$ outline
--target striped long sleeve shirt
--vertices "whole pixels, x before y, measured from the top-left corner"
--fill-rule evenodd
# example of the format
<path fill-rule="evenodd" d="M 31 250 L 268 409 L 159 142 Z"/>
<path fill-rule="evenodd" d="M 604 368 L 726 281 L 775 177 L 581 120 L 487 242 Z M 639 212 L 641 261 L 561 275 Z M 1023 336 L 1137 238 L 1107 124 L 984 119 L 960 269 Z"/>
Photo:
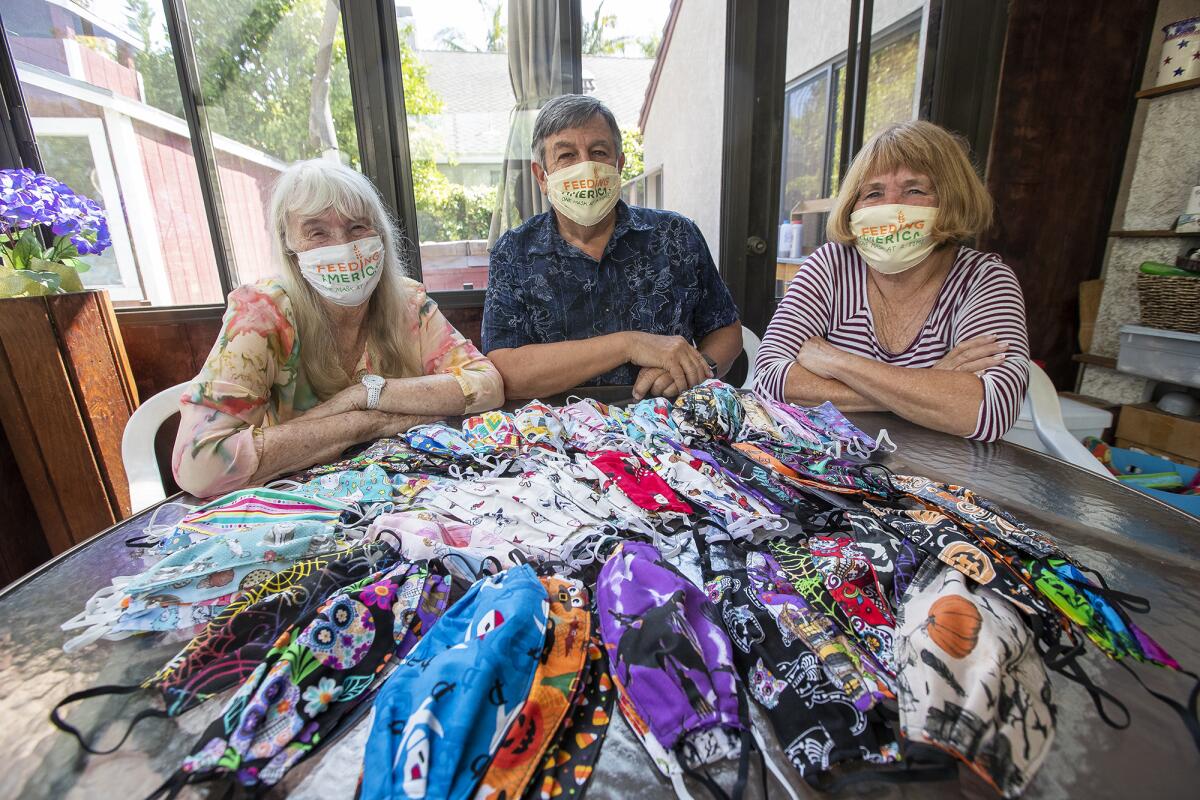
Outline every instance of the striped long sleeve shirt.
<path fill-rule="evenodd" d="M 1029 351 L 1023 296 L 1014 272 L 996 256 L 961 247 L 923 327 L 910 345 L 900 353 L 887 352 L 876 337 L 867 291 L 868 266 L 854 248 L 831 241 L 817 249 L 798 269 L 765 334 L 756 361 L 756 388 L 782 401 L 788 372 L 805 340 L 818 335 L 846 351 L 893 365 L 914 368 L 930 368 L 955 346 L 968 339 L 991 334 L 1010 346 L 1003 362 L 982 372 L 984 396 L 971 440 L 994 441 L 1005 434 L 1017 418 L 1029 381 Z"/>

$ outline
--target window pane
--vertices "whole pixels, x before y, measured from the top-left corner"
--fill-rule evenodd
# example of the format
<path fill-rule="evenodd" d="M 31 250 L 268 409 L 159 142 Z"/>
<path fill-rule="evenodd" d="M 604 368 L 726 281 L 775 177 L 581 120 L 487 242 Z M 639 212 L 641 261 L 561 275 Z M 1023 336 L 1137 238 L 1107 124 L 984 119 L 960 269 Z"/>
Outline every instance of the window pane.
<path fill-rule="evenodd" d="M 270 226 L 266 217 L 266 206 L 275 177 L 291 162 L 321 156 L 359 167 L 359 154 L 340 11 L 337 0 L 299 0 L 265 3 L 261 0 L 187 0 L 186 7 L 211 132 L 226 220 L 239 282 L 253 282 L 277 272 L 270 251 Z"/>
<path fill-rule="evenodd" d="M 726 4 L 717 2 L 624 2 L 617 21 L 636 18 L 639 13 L 653 19 L 661 36 L 640 116 L 643 133 L 643 159 L 646 172 L 653 177 L 646 193 L 657 207 L 680 213 L 697 223 L 715 259 L 720 262 L 721 167 L 723 154 Z M 584 18 L 587 22 L 589 4 L 584 2 Z M 647 29 L 655 29 L 648 20 Z"/>
<path fill-rule="evenodd" d="M 430 291 L 486 288 L 489 241 L 549 207 L 529 172 L 531 126 L 542 103 L 563 91 L 562 54 L 558 47 L 555 3 L 523 3 L 513 10 L 505 0 L 415 0 L 400 7 L 399 27 L 423 279 Z M 662 10 L 655 23 L 643 12 L 628 20 L 616 15 L 628 6 L 639 12 L 647 5 L 610 0 L 602 5 L 584 2 L 583 89 L 610 105 L 626 134 L 627 178 L 642 173 L 637 120 L 654 60 L 645 50 L 663 27 L 667 0 L 651 2 Z M 537 14 L 532 18 L 510 18 L 510 10 Z"/>
<path fill-rule="evenodd" d="M 785 135 L 779 259 L 776 275 L 777 296 L 781 296 L 804 257 L 826 241 L 824 232 L 827 215 L 814 200 L 835 197 L 840 185 L 839 163 L 844 120 L 846 44 L 849 30 L 848 5 L 833 5 L 815 0 L 792 0 L 789 6 L 789 28 L 786 67 L 789 87 L 785 103 Z M 864 125 L 864 141 L 890 122 L 912 120 L 916 104 L 920 30 L 924 4 L 919 0 L 903 0 L 874 6 Z M 816 98 L 810 95 L 819 92 L 828 105 L 818 112 Z M 808 212 L 793 214 L 797 203 L 807 204 Z M 809 195 L 807 186 L 819 186 L 817 195 Z"/>
<path fill-rule="evenodd" d="M 160 5 L 147 0 L 84 4 L 30 0 L 0 0 L 0 5 L 22 89 L 46 172 L 100 203 L 107 211 L 114 246 L 100 256 L 87 258 L 93 268 L 82 276 L 85 286 L 108 289 L 116 305 L 167 305 L 223 302 L 222 293 L 175 72 Z"/>

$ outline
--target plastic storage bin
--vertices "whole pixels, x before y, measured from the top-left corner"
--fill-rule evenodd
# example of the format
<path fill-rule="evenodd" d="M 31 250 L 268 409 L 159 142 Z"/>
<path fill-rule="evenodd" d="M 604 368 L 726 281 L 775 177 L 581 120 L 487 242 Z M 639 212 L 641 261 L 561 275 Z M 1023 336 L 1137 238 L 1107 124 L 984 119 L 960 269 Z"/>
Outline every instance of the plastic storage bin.
<path fill-rule="evenodd" d="M 1112 425 L 1112 413 L 1069 398 L 1059 398 L 1064 423 L 1074 439 L 1081 440 L 1088 436 L 1101 437 L 1103 431 Z M 1034 427 L 1029 399 L 1027 395 L 1018 418 L 1003 439 L 1039 452 L 1047 452 Z"/>
<path fill-rule="evenodd" d="M 1135 470 L 1144 473 L 1177 472 L 1186 486 L 1198 472 L 1196 468 L 1180 465 L 1166 459 L 1117 447 L 1108 447 L 1113 467 L 1123 473 L 1129 473 Z M 1200 495 L 1182 494 L 1147 488 L 1128 483 L 1129 487 L 1169 504 L 1194 516 L 1200 517 Z"/>
<path fill-rule="evenodd" d="M 1196 334 L 1130 325 L 1121 326 L 1119 334 L 1119 350 L 1117 367 L 1119 371 L 1157 380 L 1193 387 L 1200 388 L 1200 334 Z"/>

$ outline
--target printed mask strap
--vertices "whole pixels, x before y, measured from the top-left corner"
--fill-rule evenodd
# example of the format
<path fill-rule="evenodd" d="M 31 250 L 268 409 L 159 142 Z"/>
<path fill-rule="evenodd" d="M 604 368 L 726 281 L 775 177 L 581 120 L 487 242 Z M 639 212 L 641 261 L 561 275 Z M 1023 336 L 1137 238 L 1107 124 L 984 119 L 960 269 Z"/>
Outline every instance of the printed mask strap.
<path fill-rule="evenodd" d="M 60 710 L 64 705 L 95 697 L 109 695 L 126 695 L 142 691 L 142 687 L 138 685 L 121 686 L 120 684 L 94 687 L 70 694 L 55 705 L 50 714 L 50 721 L 59 729 L 74 736 L 84 750 L 91 754 L 98 755 L 109 754 L 119 749 L 127 739 L 133 729 L 140 721 L 150 718 L 166 718 L 171 715 L 166 711 L 158 709 L 144 709 L 133 717 L 124 734 L 117 743 L 110 748 L 102 750 L 95 748 L 85 740 L 82 733 L 75 727 L 66 722 L 60 715 Z"/>

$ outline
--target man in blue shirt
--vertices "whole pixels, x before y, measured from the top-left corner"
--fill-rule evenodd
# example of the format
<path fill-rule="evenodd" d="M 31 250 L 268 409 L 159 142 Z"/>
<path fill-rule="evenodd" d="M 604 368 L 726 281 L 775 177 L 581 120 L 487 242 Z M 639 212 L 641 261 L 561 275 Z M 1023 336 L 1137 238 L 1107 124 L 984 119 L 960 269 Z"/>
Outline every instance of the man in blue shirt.
<path fill-rule="evenodd" d="M 506 396 L 513 400 L 552 395 L 580 385 L 634 385 L 633 396 L 674 396 L 712 376 L 723 376 L 742 349 L 741 327 L 731 295 L 719 275 L 701 232 L 691 220 L 672 212 L 627 206 L 619 197 L 623 157 L 619 127 L 611 111 L 598 100 L 582 95 L 563 95 L 543 106 L 534 125 L 532 173 L 553 207 L 501 236 L 491 252 L 482 330 L 483 350 L 504 376 Z"/>

